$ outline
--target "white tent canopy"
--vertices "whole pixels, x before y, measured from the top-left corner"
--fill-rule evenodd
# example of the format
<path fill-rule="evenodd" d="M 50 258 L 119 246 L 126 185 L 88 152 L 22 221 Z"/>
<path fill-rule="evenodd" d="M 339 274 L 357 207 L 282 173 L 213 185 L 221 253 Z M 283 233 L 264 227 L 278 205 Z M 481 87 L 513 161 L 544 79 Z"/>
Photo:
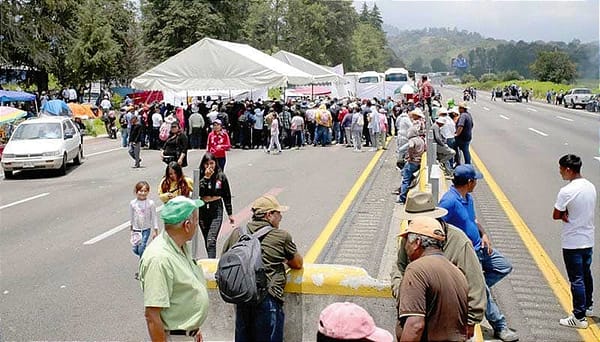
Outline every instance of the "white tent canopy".
<path fill-rule="evenodd" d="M 242 90 L 284 86 L 288 84 L 303 85 L 314 82 L 314 78 L 308 74 L 276 59 L 248 45 L 228 42 L 209 38 L 204 38 L 141 75 L 133 79 L 131 84 L 133 88 L 147 90 L 159 90 L 175 92 L 184 91 L 227 90 Z"/>
<path fill-rule="evenodd" d="M 343 77 L 339 75 L 327 68 L 311 61 L 301 56 L 282 50 L 272 55 L 273 57 L 313 76 L 315 83 L 323 83 L 327 82 L 334 83 L 343 83 L 344 81 Z"/>

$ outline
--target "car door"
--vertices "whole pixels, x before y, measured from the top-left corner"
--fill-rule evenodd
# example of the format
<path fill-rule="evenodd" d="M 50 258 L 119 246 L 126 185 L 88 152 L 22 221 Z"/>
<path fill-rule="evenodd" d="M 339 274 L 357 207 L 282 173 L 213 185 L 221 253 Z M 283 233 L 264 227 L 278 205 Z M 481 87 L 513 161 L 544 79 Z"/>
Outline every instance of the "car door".
<path fill-rule="evenodd" d="M 79 143 L 79 139 L 76 134 L 76 130 L 69 120 L 65 120 L 63 123 L 63 133 L 65 148 L 67 152 L 67 159 L 70 160 L 76 156 L 77 150 Z"/>

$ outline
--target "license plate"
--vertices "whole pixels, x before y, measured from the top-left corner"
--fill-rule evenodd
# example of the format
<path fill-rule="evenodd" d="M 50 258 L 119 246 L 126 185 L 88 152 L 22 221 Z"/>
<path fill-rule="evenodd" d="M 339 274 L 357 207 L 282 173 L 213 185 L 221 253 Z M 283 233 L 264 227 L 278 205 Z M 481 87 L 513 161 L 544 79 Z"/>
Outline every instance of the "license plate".
<path fill-rule="evenodd" d="M 23 167 L 26 168 L 33 168 L 34 166 L 32 162 L 24 162 Z"/>

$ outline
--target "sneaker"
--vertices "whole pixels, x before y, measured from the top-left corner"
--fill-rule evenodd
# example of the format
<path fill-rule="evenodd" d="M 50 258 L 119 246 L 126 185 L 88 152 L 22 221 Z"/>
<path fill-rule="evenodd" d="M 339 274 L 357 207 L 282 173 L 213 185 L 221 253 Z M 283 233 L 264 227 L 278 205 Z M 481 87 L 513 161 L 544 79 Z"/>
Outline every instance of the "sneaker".
<path fill-rule="evenodd" d="M 497 331 L 494 332 L 494 336 L 499 339 L 505 342 L 511 342 L 518 341 L 519 339 L 518 335 L 513 331 L 508 328 L 504 328 L 503 330 Z"/>
<path fill-rule="evenodd" d="M 567 317 L 559 320 L 559 324 L 563 326 L 576 328 L 581 329 L 585 329 L 588 327 L 588 323 L 585 317 L 581 319 L 577 319 L 574 315 L 571 315 Z"/>
<path fill-rule="evenodd" d="M 590 317 L 594 316 L 593 309 L 593 307 L 591 306 L 587 308 L 585 313 L 586 317 Z"/>

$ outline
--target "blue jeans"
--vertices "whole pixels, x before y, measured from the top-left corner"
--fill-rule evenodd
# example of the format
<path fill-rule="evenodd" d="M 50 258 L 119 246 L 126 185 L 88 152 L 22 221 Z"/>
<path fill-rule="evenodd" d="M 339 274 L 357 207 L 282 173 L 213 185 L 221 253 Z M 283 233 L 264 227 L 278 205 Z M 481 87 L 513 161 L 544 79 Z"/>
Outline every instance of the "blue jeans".
<path fill-rule="evenodd" d="M 316 129 L 316 133 L 314 143 L 315 145 L 320 143 L 323 147 L 327 144 L 328 140 L 328 128 L 324 126 L 318 125 Z"/>
<path fill-rule="evenodd" d="M 465 164 L 471 164 L 471 152 L 469 152 L 469 145 L 472 143 L 469 141 L 467 141 L 455 139 L 454 143 L 456 147 L 456 153 L 458 153 L 458 149 L 462 152 L 463 156 L 465 159 Z M 457 154 L 455 160 L 457 165 L 461 164 L 460 162 L 460 158 Z"/>
<path fill-rule="evenodd" d="M 275 298 L 268 294 L 264 300 L 260 303 L 255 305 L 236 305 L 236 315 L 235 342 L 240 342 L 269 341 L 273 342 L 278 341 L 283 341 L 284 325 L 284 319 L 283 302 Z"/>
<path fill-rule="evenodd" d="M 420 165 L 415 163 L 407 162 L 404 167 L 402 171 L 402 177 L 401 190 L 399 196 L 399 202 L 405 203 L 410 184 L 412 181 L 414 172 L 419 169 Z"/>
<path fill-rule="evenodd" d="M 133 253 L 137 255 L 139 257 L 141 257 L 147 245 L 148 240 L 150 235 L 151 229 L 147 228 L 149 229 L 146 229 L 142 230 L 142 238 L 139 244 L 135 246 L 132 246 Z"/>
<path fill-rule="evenodd" d="M 568 277 L 571 287 L 573 306 L 573 315 L 579 319 L 584 318 L 586 309 L 593 305 L 593 280 L 590 268 L 592 261 L 592 248 L 585 248 L 581 249 L 563 249 L 563 258 L 566 268 Z"/>
<path fill-rule="evenodd" d="M 456 164 L 459 165 L 460 163 L 460 159 L 458 155 L 458 154 L 459 149 L 462 153 L 464 158 L 464 164 L 471 164 L 471 157 L 469 149 L 470 141 L 464 141 L 456 139 L 455 140 L 455 147 L 457 154 L 455 157 Z"/>
<path fill-rule="evenodd" d="M 485 315 L 486 318 L 495 331 L 500 331 L 507 327 L 506 320 L 504 316 L 495 302 L 489 289 L 509 274 L 512 270 L 512 266 L 508 260 L 502 254 L 495 250 L 493 250 L 491 255 L 489 255 L 487 249 L 481 248 L 476 252 L 482 267 L 483 272 L 486 284 L 486 289 L 487 303 Z"/>
<path fill-rule="evenodd" d="M 122 147 L 127 147 L 128 143 L 128 139 L 129 133 L 128 128 L 121 128 L 122 143 Z"/>
<path fill-rule="evenodd" d="M 333 140 L 337 141 L 337 143 L 341 143 L 342 139 L 342 137 L 340 127 L 340 123 L 338 122 L 334 122 L 333 125 Z"/>

